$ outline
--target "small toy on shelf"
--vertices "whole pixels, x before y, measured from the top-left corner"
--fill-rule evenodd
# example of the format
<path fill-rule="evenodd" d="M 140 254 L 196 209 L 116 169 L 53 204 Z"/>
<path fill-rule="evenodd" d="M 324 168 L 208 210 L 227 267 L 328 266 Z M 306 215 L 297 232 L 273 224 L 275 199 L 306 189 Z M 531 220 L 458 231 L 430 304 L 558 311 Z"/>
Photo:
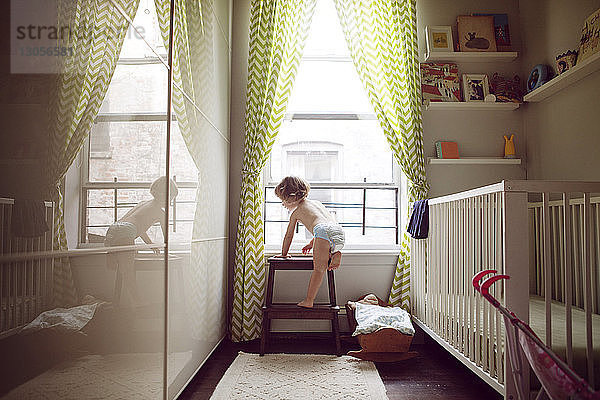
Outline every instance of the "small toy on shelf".
<path fill-rule="evenodd" d="M 505 143 L 504 158 L 514 159 L 516 156 L 514 140 L 514 134 L 511 134 L 510 138 L 506 135 L 504 135 Z"/>
<path fill-rule="evenodd" d="M 547 65 L 541 64 L 537 64 L 532 70 L 527 81 L 527 91 L 530 92 L 546 83 L 552 78 L 553 72 L 551 67 Z"/>
<path fill-rule="evenodd" d="M 561 74 L 576 65 L 577 58 L 578 54 L 577 51 L 569 50 L 561 55 L 556 56 L 556 64 L 557 74 Z"/>
<path fill-rule="evenodd" d="M 513 102 L 518 103 L 522 102 L 523 92 L 520 78 L 516 74 L 512 80 L 499 75 L 498 73 L 494 73 L 490 81 L 490 90 L 496 97 L 496 101 L 501 102 Z"/>

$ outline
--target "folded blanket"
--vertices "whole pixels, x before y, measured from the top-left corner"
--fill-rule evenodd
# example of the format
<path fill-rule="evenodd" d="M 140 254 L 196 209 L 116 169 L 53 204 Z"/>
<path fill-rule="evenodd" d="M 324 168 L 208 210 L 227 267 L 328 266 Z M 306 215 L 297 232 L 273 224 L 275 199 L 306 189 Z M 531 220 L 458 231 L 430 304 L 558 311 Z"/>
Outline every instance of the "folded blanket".
<path fill-rule="evenodd" d="M 406 335 L 414 335 L 415 331 L 410 319 L 410 315 L 404 309 L 397 307 L 382 307 L 377 305 L 365 304 L 356 302 L 356 306 L 355 317 L 358 325 L 352 336 L 371 333 L 383 328 L 393 328 Z"/>
<path fill-rule="evenodd" d="M 408 231 L 412 238 L 419 239 L 424 239 L 428 237 L 429 225 L 428 199 L 424 200 L 419 200 L 414 203 L 410 220 L 407 231 Z"/>

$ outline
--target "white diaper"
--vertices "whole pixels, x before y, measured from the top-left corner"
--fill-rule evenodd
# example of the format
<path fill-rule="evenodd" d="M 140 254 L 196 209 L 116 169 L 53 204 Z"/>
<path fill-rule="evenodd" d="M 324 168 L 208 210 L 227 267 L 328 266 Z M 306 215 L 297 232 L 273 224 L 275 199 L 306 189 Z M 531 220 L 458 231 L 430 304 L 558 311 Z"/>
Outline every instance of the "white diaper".
<path fill-rule="evenodd" d="M 345 240 L 345 236 L 344 232 L 342 228 L 339 224 L 335 223 L 319 223 L 314 226 L 313 230 L 313 234 L 315 238 L 321 238 L 329 241 L 330 245 L 330 254 L 336 253 L 341 250 L 344 246 Z"/>

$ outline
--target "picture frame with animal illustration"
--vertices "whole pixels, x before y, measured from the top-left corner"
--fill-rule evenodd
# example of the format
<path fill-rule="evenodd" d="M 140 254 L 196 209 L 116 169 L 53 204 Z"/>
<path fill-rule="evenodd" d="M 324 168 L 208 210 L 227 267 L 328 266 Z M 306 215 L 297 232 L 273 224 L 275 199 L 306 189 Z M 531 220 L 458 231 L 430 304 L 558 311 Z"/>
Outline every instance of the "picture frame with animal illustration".
<path fill-rule="evenodd" d="M 461 52 L 496 52 L 497 48 L 494 29 L 494 21 L 493 16 L 479 16 L 461 15 L 457 17 L 457 26 L 459 47 Z"/>
<path fill-rule="evenodd" d="M 427 54 L 434 52 L 454 52 L 454 45 L 451 26 L 426 26 L 425 30 L 426 36 Z"/>
<path fill-rule="evenodd" d="M 462 74 L 463 84 L 463 90 L 464 98 L 466 102 L 484 102 L 485 97 L 489 94 L 489 83 L 487 75 L 483 74 Z"/>

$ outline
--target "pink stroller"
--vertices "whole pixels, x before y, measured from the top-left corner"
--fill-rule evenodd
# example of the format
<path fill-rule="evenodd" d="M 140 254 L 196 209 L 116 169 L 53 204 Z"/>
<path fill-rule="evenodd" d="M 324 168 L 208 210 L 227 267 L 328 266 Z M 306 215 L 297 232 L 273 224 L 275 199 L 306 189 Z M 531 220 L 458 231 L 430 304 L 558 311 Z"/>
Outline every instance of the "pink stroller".
<path fill-rule="evenodd" d="M 528 393 L 524 393 L 521 359 L 519 355 L 519 343 L 529 363 L 531 368 L 541 383 L 542 387 L 536 399 L 543 399 L 547 396 L 552 400 L 572 399 L 579 400 L 600 399 L 600 392 L 596 392 L 564 362 L 538 338 L 529 325 L 517 318 L 515 314 L 504 307 L 487 291 L 493 283 L 501 279 L 510 279 L 509 275 L 494 275 L 480 282 L 486 275 L 498 272 L 494 270 L 485 270 L 476 274 L 472 280 L 473 286 L 503 315 L 507 336 L 507 349 L 513 372 L 513 376 L 518 396 L 520 400 L 530 399 Z"/>

